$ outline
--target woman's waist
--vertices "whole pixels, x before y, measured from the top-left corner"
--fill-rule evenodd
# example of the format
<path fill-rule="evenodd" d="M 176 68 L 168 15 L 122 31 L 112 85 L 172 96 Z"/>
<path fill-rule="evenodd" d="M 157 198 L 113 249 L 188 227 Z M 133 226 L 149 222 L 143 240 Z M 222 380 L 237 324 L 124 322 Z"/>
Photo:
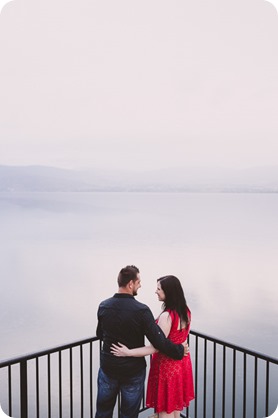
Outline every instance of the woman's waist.
<path fill-rule="evenodd" d="M 175 333 L 171 334 L 171 332 L 168 336 L 168 339 L 175 344 L 180 344 L 184 343 L 187 339 L 187 335 L 185 333 L 179 334 Z M 176 331 L 179 332 L 181 331 Z"/>

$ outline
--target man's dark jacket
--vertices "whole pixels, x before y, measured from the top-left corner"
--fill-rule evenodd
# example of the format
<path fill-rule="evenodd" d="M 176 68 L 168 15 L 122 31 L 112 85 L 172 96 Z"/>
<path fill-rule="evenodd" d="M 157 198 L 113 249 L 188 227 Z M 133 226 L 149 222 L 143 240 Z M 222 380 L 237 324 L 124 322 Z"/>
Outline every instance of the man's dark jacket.
<path fill-rule="evenodd" d="M 183 345 L 176 345 L 166 338 L 162 330 L 155 322 L 153 315 L 148 306 L 137 301 L 132 295 L 120 293 L 117 293 L 112 297 L 100 303 L 98 311 L 98 317 L 97 336 L 103 340 L 103 347 L 101 353 L 100 365 L 104 372 L 113 378 L 130 377 L 136 374 L 146 367 L 146 362 L 144 357 L 117 357 L 110 353 L 111 344 L 120 342 L 130 348 L 135 348 L 144 346 L 144 337 L 146 336 L 153 346 L 165 354 L 175 359 L 182 359 L 184 354 L 184 349 Z"/>

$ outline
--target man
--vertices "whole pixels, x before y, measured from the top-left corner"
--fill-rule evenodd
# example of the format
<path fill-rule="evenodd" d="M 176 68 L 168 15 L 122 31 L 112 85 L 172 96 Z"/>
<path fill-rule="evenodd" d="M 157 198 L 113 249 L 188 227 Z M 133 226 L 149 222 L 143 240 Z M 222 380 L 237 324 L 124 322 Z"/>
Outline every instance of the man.
<path fill-rule="evenodd" d="M 140 273 L 138 268 L 134 266 L 127 266 L 121 270 L 118 276 L 118 293 L 101 303 L 98 310 L 98 317 L 97 336 L 104 341 L 100 356 L 100 367 L 98 377 L 98 389 L 96 418 L 112 418 L 118 392 L 121 392 L 121 418 L 137 418 L 143 394 L 146 371 L 146 362 L 144 357 L 117 357 L 110 353 L 111 344 L 120 342 L 130 348 L 143 347 L 145 335 L 153 346 L 170 357 L 177 359 L 181 359 L 187 351 L 187 346 L 174 344 L 166 338 L 160 327 L 156 324 L 153 316 L 148 306 L 137 301 L 134 297 L 141 286 Z"/>

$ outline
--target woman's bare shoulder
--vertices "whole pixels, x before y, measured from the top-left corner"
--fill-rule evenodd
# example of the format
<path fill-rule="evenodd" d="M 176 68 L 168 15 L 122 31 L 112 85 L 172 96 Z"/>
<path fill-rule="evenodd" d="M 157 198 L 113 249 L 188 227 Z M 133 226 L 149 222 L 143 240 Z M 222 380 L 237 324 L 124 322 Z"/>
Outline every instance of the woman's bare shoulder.
<path fill-rule="evenodd" d="M 170 313 L 167 311 L 165 311 L 161 313 L 159 317 L 159 322 L 160 320 L 163 321 L 172 321 Z"/>

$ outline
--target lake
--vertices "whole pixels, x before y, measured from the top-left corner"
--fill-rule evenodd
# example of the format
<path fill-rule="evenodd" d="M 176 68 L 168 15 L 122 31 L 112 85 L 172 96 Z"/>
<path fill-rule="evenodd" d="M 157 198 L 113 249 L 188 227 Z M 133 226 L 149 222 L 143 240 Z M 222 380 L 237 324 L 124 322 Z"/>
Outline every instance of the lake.
<path fill-rule="evenodd" d="M 156 317 L 160 311 L 160 305 L 155 294 L 157 277 L 172 273 L 181 280 L 187 300 L 192 312 L 192 329 L 277 357 L 278 339 L 277 335 L 278 217 L 278 194 L 206 193 L 0 193 L 1 299 L 0 312 L 1 334 L 0 360 L 94 335 L 96 324 L 96 313 L 99 302 L 117 291 L 117 274 L 122 267 L 128 264 L 136 264 L 141 270 L 142 286 L 137 298 L 150 306 Z"/>

